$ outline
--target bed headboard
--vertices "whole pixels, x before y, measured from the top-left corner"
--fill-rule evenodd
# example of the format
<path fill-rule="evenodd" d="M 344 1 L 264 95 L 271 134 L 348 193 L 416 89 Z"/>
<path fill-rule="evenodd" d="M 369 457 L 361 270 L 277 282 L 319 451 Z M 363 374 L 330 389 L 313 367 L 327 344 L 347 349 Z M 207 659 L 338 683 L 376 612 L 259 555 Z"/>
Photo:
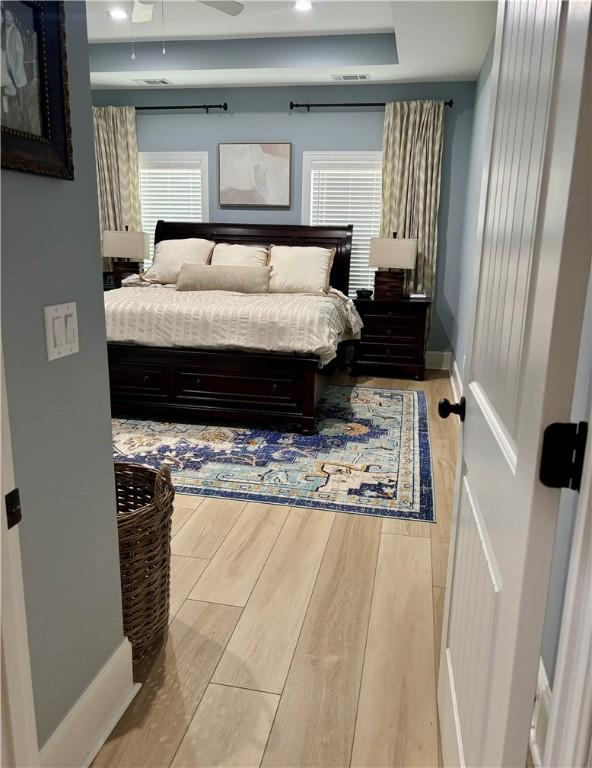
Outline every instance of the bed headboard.
<path fill-rule="evenodd" d="M 353 225 L 341 226 L 313 226 L 241 224 L 177 222 L 158 220 L 155 233 L 155 243 L 167 239 L 202 238 L 217 242 L 264 245 L 317 246 L 336 249 L 331 275 L 331 286 L 348 295 Z"/>

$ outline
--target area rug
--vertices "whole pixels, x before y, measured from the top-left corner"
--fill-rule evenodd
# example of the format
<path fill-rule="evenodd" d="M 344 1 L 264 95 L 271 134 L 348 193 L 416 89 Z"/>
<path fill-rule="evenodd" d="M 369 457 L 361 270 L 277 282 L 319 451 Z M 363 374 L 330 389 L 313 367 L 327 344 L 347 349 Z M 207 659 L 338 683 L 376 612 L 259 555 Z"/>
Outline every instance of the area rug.
<path fill-rule="evenodd" d="M 424 391 L 383 389 L 354 386 L 329 386 L 318 408 L 318 433 L 314 435 L 230 426 L 198 425 L 117 419 L 113 421 L 114 460 L 156 466 L 164 462 L 170 465 L 175 486 L 179 493 L 218 497 L 423 521 L 434 522 L 433 484 L 426 400 Z"/>

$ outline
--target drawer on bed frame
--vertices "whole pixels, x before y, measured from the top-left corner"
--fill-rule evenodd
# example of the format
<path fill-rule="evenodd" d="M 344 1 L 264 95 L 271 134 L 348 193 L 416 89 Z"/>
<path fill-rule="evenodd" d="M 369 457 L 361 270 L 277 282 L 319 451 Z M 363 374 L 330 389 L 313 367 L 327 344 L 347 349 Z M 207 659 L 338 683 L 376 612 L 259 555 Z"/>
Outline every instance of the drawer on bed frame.
<path fill-rule="evenodd" d="M 169 371 L 161 365 L 145 363 L 141 365 L 131 365 L 120 362 L 110 364 L 109 374 L 111 394 L 116 399 L 120 397 L 125 398 L 131 397 L 146 400 L 158 400 L 167 401 L 169 393 Z"/>
<path fill-rule="evenodd" d="M 304 428 L 314 428 L 315 403 L 321 391 L 316 357 L 231 351 L 153 348 L 109 342 L 109 369 L 113 415 L 186 420 L 199 420 L 201 414 L 216 418 L 257 418 L 262 421 L 285 418 L 300 422 Z"/>
<path fill-rule="evenodd" d="M 238 366 L 228 364 L 217 366 L 215 371 L 202 365 L 186 365 L 175 367 L 172 374 L 172 395 L 177 402 L 207 405 L 211 401 L 241 404 L 249 403 L 256 404 L 260 407 L 273 410 L 298 408 L 302 406 L 304 395 L 301 384 L 297 377 L 288 373 L 284 377 L 275 372 L 255 369 L 247 373 Z"/>

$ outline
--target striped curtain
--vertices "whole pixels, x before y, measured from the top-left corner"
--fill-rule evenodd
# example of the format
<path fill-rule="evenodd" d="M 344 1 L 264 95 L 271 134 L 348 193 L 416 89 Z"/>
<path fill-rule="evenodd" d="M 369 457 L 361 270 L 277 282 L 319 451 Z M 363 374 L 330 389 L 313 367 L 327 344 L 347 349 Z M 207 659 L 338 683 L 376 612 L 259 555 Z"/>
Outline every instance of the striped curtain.
<path fill-rule="evenodd" d="M 413 284 L 416 291 L 432 297 L 435 283 L 437 247 L 437 224 L 440 194 L 444 107 L 444 101 L 409 101 L 387 103 L 385 113 L 383 152 L 383 196 L 381 226 L 381 237 L 392 237 L 395 231 L 400 238 L 418 238 L 418 252 Z"/>
<path fill-rule="evenodd" d="M 139 182 L 139 168 L 136 129 L 136 116 L 134 107 L 93 107 L 93 115 L 101 233 L 105 230 L 124 230 L 126 226 L 132 231 L 139 231 L 141 227 Z"/>

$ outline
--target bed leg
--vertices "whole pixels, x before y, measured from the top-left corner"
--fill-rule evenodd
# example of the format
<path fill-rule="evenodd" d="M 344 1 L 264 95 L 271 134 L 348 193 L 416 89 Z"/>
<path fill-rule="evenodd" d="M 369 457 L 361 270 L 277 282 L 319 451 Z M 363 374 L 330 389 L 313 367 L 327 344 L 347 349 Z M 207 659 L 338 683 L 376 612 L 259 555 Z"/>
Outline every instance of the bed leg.
<path fill-rule="evenodd" d="M 317 430 L 316 419 L 313 417 L 305 417 L 300 420 L 299 426 L 300 432 L 305 435 L 313 435 L 317 434 Z"/>
<path fill-rule="evenodd" d="M 299 420 L 299 427 L 303 434 L 311 435 L 316 433 L 316 405 L 319 398 L 319 384 L 322 373 L 317 369 L 316 364 L 308 367 L 304 370 L 302 379 L 303 393 L 303 402 L 302 415 Z"/>

